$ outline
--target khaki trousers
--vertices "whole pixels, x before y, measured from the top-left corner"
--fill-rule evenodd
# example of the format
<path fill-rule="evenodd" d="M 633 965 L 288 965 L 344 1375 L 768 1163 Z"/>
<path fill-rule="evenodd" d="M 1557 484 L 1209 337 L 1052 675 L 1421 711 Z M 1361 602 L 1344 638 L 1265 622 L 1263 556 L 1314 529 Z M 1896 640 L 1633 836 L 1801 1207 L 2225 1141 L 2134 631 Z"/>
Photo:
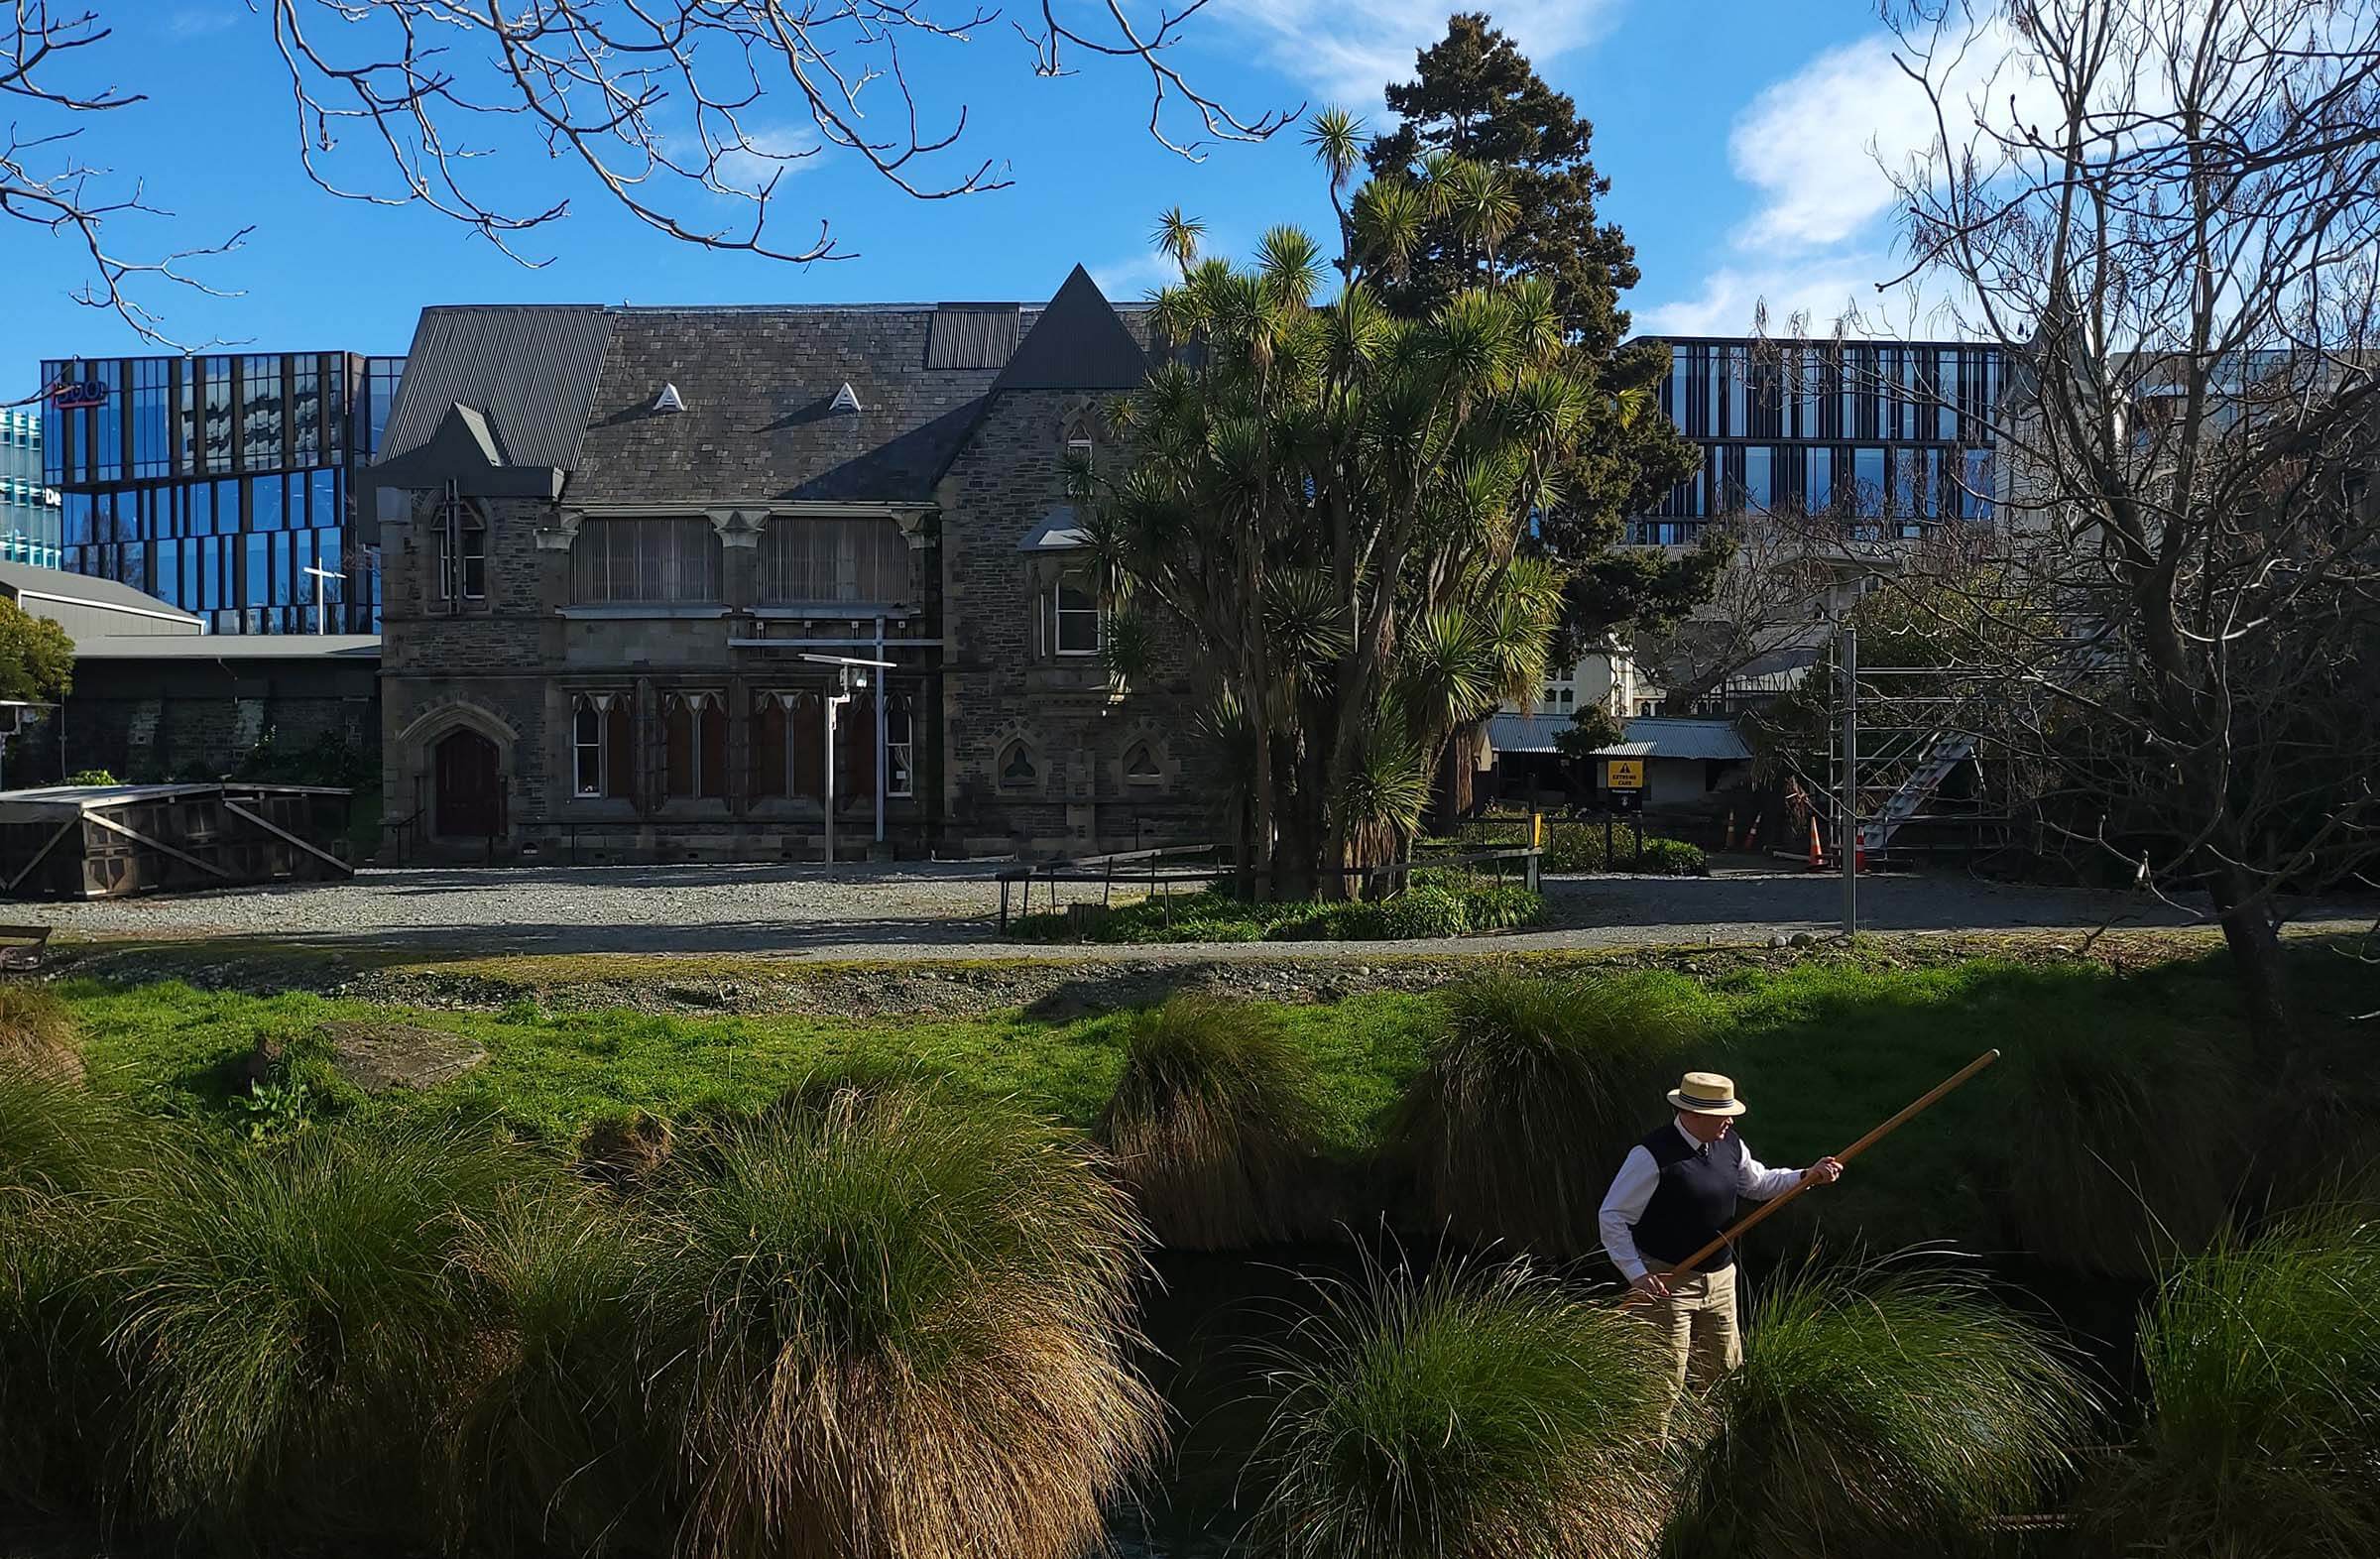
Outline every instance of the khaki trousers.
<path fill-rule="evenodd" d="M 1743 1358 L 1736 1303 L 1736 1267 L 1732 1264 L 1716 1272 L 1700 1269 L 1677 1281 L 1668 1299 L 1636 1305 L 1635 1311 L 1660 1331 L 1671 1355 L 1673 1393 L 1691 1385 L 1698 1392 L 1710 1390 L 1725 1374 L 1739 1367 Z M 1646 1261 L 1649 1272 L 1666 1273 L 1671 1269 L 1659 1261 Z"/>

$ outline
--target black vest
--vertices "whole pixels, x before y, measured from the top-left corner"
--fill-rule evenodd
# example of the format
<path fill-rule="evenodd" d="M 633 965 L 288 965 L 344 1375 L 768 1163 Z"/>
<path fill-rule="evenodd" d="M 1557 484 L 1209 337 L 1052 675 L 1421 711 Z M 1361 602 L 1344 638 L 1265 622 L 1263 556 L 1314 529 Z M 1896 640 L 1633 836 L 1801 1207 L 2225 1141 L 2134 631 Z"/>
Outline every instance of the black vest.
<path fill-rule="evenodd" d="M 1735 1218 L 1738 1201 L 1737 1149 L 1715 1143 L 1708 1153 L 1698 1152 L 1674 1124 L 1665 1124 L 1642 1139 L 1658 1170 L 1660 1181 L 1630 1233 L 1641 1255 L 1674 1265 L 1715 1240 Z M 1713 1271 L 1728 1268 L 1733 1260 L 1731 1249 L 1724 1248 L 1697 1269 Z"/>

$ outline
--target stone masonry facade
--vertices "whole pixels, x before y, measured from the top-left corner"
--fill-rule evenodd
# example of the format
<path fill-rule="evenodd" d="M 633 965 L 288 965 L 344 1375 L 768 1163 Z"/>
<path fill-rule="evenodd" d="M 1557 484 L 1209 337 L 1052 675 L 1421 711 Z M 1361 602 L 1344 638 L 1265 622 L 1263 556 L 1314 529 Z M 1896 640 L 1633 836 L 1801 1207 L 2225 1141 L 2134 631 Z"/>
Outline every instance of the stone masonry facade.
<path fill-rule="evenodd" d="M 1139 381 L 1143 343 L 1079 271 L 1046 308 L 983 305 L 654 310 L 460 309 L 425 312 L 379 469 L 384 613 L 383 751 L 386 817 L 431 850 L 550 861 L 821 860 L 831 791 L 837 856 L 1063 858 L 1224 837 L 1223 780 L 1199 738 L 1179 635 L 1158 630 L 1160 675 L 1117 687 L 1098 649 L 1108 599 L 1066 501 L 1069 460 L 1117 470 L 1100 408 Z"/>

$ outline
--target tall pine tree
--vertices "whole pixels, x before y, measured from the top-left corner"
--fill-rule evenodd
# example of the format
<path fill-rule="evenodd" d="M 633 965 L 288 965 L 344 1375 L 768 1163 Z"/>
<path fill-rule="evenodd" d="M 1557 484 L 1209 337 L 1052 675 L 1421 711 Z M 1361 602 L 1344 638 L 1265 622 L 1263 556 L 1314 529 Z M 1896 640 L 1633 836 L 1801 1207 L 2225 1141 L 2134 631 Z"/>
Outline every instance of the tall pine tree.
<path fill-rule="evenodd" d="M 1642 512 L 1695 468 L 1699 453 L 1650 403 L 1669 356 L 1660 346 L 1621 349 L 1631 323 L 1619 297 L 1640 279 L 1632 249 L 1618 225 L 1599 220 L 1597 202 L 1610 187 L 1590 159 L 1593 127 L 1483 13 L 1454 14 L 1445 39 L 1418 54 L 1415 79 L 1386 85 L 1385 99 L 1402 123 L 1370 143 L 1366 157 L 1374 176 L 1419 169 L 1432 154 L 1450 154 L 1503 171 L 1515 200 L 1511 223 L 1491 249 L 1462 238 L 1455 212 L 1442 213 L 1426 224 L 1405 277 L 1382 289 L 1401 313 L 1421 313 L 1488 274 L 1542 276 L 1552 284 L 1563 320 L 1611 399 L 1598 398 L 1608 425 L 1594 429 L 1557 511 L 1541 519 L 1542 540 L 1571 570 L 1563 627 L 1572 647 L 1593 646 L 1607 632 L 1666 626 L 1707 598 L 1726 554 L 1724 541 L 1677 559 L 1644 552 L 1613 552 L 1627 513 Z"/>

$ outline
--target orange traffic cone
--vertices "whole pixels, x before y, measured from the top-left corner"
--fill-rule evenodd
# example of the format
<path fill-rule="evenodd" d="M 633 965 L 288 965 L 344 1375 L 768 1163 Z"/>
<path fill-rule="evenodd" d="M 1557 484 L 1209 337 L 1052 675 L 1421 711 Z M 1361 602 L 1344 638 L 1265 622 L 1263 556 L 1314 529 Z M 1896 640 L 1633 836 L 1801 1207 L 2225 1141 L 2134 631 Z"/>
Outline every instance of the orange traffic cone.
<path fill-rule="evenodd" d="M 1819 821 L 1815 815 L 1810 819 L 1810 840 L 1808 870 L 1815 872 L 1825 870 L 1825 858 Z"/>

